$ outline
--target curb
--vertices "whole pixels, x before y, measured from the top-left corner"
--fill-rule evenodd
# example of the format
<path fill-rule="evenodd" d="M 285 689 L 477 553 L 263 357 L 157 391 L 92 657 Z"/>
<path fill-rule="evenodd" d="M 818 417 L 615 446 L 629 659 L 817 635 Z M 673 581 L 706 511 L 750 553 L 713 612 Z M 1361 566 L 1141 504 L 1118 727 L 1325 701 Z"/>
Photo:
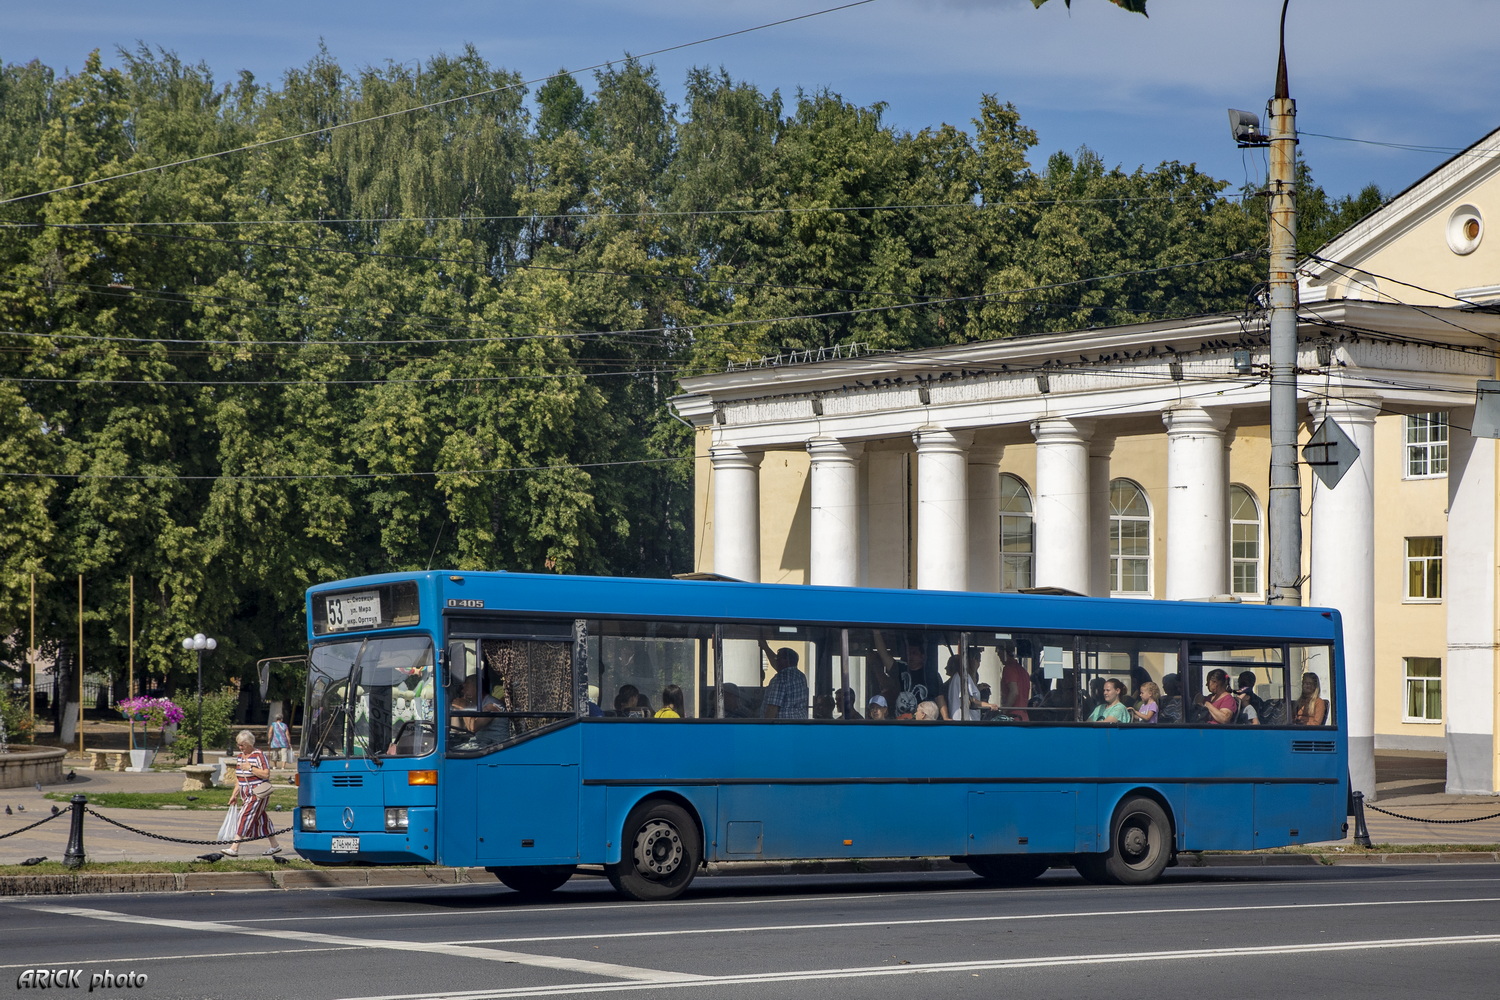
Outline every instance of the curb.
<path fill-rule="evenodd" d="M 22 896 L 199 891 L 241 891 L 479 884 L 497 884 L 485 868 L 429 867 L 295 869 L 287 871 L 267 871 L 112 874 L 108 873 L 80 873 L 0 876 L 0 897 Z M 1375 865 L 1443 865 L 1500 863 L 1500 852 L 1461 852 L 1457 853 L 1307 854 L 1180 854 L 1180 868 L 1214 868 Z M 936 872 L 966 872 L 968 867 L 945 858 L 763 862 L 714 862 L 706 866 L 703 877 L 729 877 L 834 874 L 843 875 Z M 579 874 L 585 877 L 599 874 L 596 866 L 584 866 Z"/>

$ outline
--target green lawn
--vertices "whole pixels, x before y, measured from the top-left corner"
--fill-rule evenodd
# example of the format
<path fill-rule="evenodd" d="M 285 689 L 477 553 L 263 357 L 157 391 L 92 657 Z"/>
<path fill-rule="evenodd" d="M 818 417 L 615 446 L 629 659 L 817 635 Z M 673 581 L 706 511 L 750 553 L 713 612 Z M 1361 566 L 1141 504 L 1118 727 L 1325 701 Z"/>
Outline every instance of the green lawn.
<path fill-rule="evenodd" d="M 157 792 L 99 792 L 86 795 L 89 805 L 98 808 L 152 809 L 167 806 L 196 810 L 221 810 L 227 807 L 231 790 L 226 788 L 214 788 L 191 792 L 179 791 Z M 288 813 L 297 806 L 297 788 L 279 787 L 272 792 L 269 805 L 273 815 L 278 805 Z M 46 798 L 65 803 L 71 800 L 73 792 L 48 792 Z"/>

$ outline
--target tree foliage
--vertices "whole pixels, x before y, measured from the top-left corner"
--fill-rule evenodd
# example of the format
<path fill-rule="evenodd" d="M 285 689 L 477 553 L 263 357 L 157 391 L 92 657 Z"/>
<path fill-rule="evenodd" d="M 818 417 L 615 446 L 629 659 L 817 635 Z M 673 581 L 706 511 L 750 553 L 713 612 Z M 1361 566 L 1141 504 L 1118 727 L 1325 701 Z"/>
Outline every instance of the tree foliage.
<path fill-rule="evenodd" d="M 1265 219 L 1220 194 L 1225 184 L 1181 163 L 1123 171 L 1086 149 L 1030 165 L 1037 137 L 1011 105 L 983 95 L 970 124 L 904 132 L 826 89 L 783 98 L 716 70 L 692 71 L 681 108 L 669 102 L 651 66 L 627 60 L 584 84 L 563 73 L 528 95 L 515 74 L 488 65 L 475 51 L 349 73 L 325 51 L 272 86 L 244 74 L 226 84 L 172 54 L 139 48 L 111 69 L 95 54 L 71 77 L 35 63 L 0 68 L 0 202 L 0 254 L 0 634 L 14 663 L 25 645 L 30 577 L 35 576 L 45 646 L 76 633 L 76 575 L 83 574 L 88 668 L 123 673 L 128 580 L 136 583 L 136 667 L 176 686 L 193 669 L 179 638 L 203 630 L 221 641 L 204 663 L 211 685 L 302 644 L 302 592 L 312 583 L 366 573 L 443 567 L 650 575 L 690 569 L 691 437 L 666 406 L 679 377 L 781 352 L 859 343 L 874 349 L 904 349 L 1237 308 L 1257 279 Z"/>

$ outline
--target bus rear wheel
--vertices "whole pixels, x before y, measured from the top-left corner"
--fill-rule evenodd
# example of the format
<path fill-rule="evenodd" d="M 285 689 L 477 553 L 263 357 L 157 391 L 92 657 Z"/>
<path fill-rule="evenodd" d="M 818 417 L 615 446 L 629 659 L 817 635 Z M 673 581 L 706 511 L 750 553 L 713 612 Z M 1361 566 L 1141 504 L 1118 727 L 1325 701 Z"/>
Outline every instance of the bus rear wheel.
<path fill-rule="evenodd" d="M 551 893 L 566 883 L 576 871 L 576 865 L 556 866 L 510 867 L 488 869 L 507 887 L 525 896 L 532 897 L 540 897 Z"/>
<path fill-rule="evenodd" d="M 685 891 L 702 859 L 702 844 L 695 821 L 686 810 L 671 802 L 649 800 L 637 805 L 629 814 L 622 833 L 622 859 L 618 864 L 605 865 L 605 872 L 612 886 L 623 894 L 640 901 L 661 901 L 675 898 Z"/>
<path fill-rule="evenodd" d="M 1018 885 L 1031 882 L 1040 877 L 1051 865 L 1050 859 L 1019 855 L 975 855 L 963 859 L 972 872 L 986 881 L 998 885 Z"/>
<path fill-rule="evenodd" d="M 1137 885 L 1148 884 L 1157 880 L 1171 858 L 1174 838 L 1171 823 L 1161 805 L 1153 799 L 1145 797 L 1132 797 L 1122 801 L 1115 811 L 1110 830 L 1110 849 L 1102 854 L 1081 855 L 1075 859 L 1075 867 L 1087 880 L 1100 884 Z"/>

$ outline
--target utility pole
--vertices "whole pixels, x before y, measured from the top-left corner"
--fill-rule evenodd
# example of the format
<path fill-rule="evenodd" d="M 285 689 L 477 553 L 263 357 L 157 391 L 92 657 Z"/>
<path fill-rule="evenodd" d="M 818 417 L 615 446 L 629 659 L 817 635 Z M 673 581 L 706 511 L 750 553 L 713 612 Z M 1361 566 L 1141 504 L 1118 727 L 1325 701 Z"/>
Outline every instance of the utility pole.
<path fill-rule="evenodd" d="M 1285 20 L 1288 0 L 1284 2 L 1281 16 L 1279 57 L 1274 96 L 1269 104 L 1269 199 L 1270 424 L 1271 453 L 1269 507 L 1269 604 L 1301 605 L 1301 509 L 1297 449 L 1299 418 L 1297 391 L 1297 328 L 1298 294 L 1296 250 L 1295 168 L 1296 148 L 1295 103 L 1289 96 L 1285 49 Z"/>

